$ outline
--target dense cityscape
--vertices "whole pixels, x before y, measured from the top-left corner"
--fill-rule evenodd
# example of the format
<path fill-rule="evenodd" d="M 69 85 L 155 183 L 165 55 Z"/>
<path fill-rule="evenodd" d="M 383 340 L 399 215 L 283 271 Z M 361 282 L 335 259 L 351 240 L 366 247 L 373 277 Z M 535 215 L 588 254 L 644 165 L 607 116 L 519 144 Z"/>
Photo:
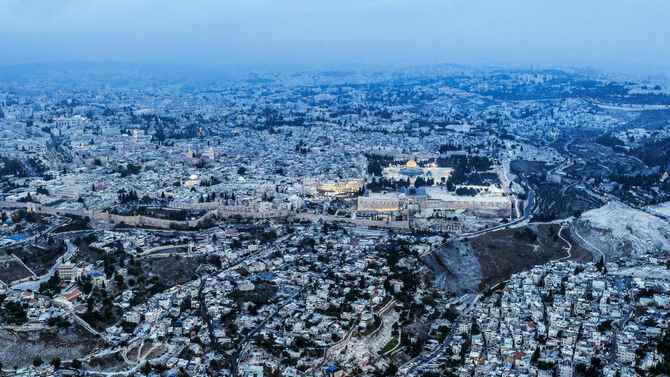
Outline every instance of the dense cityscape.
<path fill-rule="evenodd" d="M 76 75 L 56 69 L 40 75 L 8 72 L 0 84 L 0 357 L 4 376 L 588 376 L 649 376 L 670 374 L 670 88 L 663 81 L 633 81 L 594 71 L 485 68 L 441 65 L 383 71 L 312 71 L 287 74 L 260 73 L 237 79 L 195 80 L 172 78 L 140 68 L 106 78 L 100 66 Z"/>

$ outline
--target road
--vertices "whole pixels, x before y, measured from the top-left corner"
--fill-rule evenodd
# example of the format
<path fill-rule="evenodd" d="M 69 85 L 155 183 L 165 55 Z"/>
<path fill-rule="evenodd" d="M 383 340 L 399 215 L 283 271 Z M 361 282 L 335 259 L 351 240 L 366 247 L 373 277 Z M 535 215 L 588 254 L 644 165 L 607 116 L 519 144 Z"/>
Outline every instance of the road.
<path fill-rule="evenodd" d="M 320 362 L 316 366 L 309 369 L 306 373 L 307 374 L 317 375 L 321 367 L 329 360 L 331 356 L 336 354 L 348 347 L 355 332 L 357 320 L 352 323 L 354 323 L 349 329 L 343 338 L 329 347 L 324 351 L 324 355 Z M 375 316 L 379 317 L 395 307 L 397 300 L 392 299 L 375 312 Z"/>
<path fill-rule="evenodd" d="M 399 368 L 399 375 L 404 376 L 412 375 L 418 369 L 425 365 L 430 363 L 439 356 L 445 354 L 445 350 L 449 345 L 451 341 L 457 334 L 458 328 L 457 324 L 460 319 L 468 315 L 482 296 L 482 294 L 472 295 L 469 294 L 462 296 L 462 299 L 466 300 L 470 297 L 472 297 L 470 301 L 460 314 L 458 319 L 455 321 L 450 329 L 448 334 L 438 348 L 437 348 L 428 355 L 424 356 L 419 356 L 405 364 Z"/>
<path fill-rule="evenodd" d="M 307 213 L 300 213 L 293 216 L 295 219 L 309 221 L 339 222 L 346 223 L 361 227 L 371 227 L 388 228 L 402 230 L 410 230 L 410 221 L 384 221 L 378 220 L 354 219 L 340 216 L 319 214 Z"/>
<path fill-rule="evenodd" d="M 209 277 L 206 273 L 200 277 L 200 281 L 198 293 L 198 298 L 200 303 L 200 307 L 199 309 L 201 318 L 207 324 L 209 338 L 213 348 L 220 354 L 225 354 L 225 351 L 218 341 L 214 333 L 214 327 L 208 312 L 204 292 L 206 282 Z M 218 273 L 229 271 L 237 267 L 244 262 L 250 262 L 254 261 L 262 256 L 267 256 L 268 252 L 258 252 L 239 259 L 234 262 L 229 264 L 217 272 Z M 235 355 L 231 356 L 232 363 L 235 369 L 233 376 L 236 376 L 237 362 L 239 355 L 239 350 L 235 350 Z"/>
<path fill-rule="evenodd" d="M 581 236 L 576 228 L 573 229 L 575 235 L 584 243 L 591 252 L 593 255 L 593 261 L 597 263 L 596 257 L 596 253 L 600 255 L 601 260 L 606 263 L 606 254 L 592 244 Z"/>
<path fill-rule="evenodd" d="M 566 248 L 567 256 L 558 259 L 558 261 L 561 261 L 566 260 L 572 257 L 571 251 L 572 249 L 572 244 L 566 239 L 562 236 L 562 232 L 568 223 L 567 221 L 562 223 L 561 228 L 560 228 L 557 236 L 567 244 L 567 250 Z"/>
<path fill-rule="evenodd" d="M 331 355 L 336 354 L 342 351 L 346 347 L 347 347 L 355 331 L 356 327 L 357 320 L 352 322 L 353 323 L 343 338 L 339 341 L 329 347 L 324 351 L 324 355 L 321 361 L 315 367 L 311 368 L 312 375 L 316 376 L 322 366 L 327 362 Z"/>
<path fill-rule="evenodd" d="M 42 232 L 38 234 L 32 236 L 21 241 L 13 243 L 13 244 L 0 247 L 0 250 L 4 250 L 10 247 L 15 248 L 23 246 L 28 244 L 43 237 L 45 238 L 49 235 L 53 233 L 53 231 L 63 226 L 66 226 L 73 220 L 65 216 L 65 222 L 53 225 L 48 228 Z"/>
<path fill-rule="evenodd" d="M 534 191 L 528 189 L 528 197 L 526 206 L 524 207 L 524 211 L 523 216 L 510 222 L 493 227 L 477 231 L 466 233 L 461 234 L 458 238 L 463 240 L 473 238 L 491 232 L 505 229 L 518 226 L 525 225 L 529 221 L 533 211 L 535 207 L 535 196 Z"/>
<path fill-rule="evenodd" d="M 46 274 L 39 276 L 32 280 L 25 282 L 16 283 L 11 285 L 11 289 L 22 290 L 29 290 L 38 291 L 41 284 L 48 281 L 56 272 L 60 265 L 64 263 L 68 263 L 78 250 L 78 248 L 67 238 L 66 243 L 67 249 L 63 256 L 59 257 Z"/>
<path fill-rule="evenodd" d="M 307 287 L 308 286 L 304 286 L 292 296 L 280 303 L 277 308 L 243 338 L 238 344 L 232 356 L 231 367 L 231 376 L 237 376 L 238 374 L 239 360 L 241 355 L 245 352 L 245 348 L 249 341 L 251 339 L 273 318 L 277 315 L 282 308 L 291 303 L 298 297 L 303 294 Z"/>
<path fill-rule="evenodd" d="M 140 258 L 142 257 L 149 256 L 153 254 L 158 252 L 162 252 L 168 250 L 175 250 L 179 249 L 188 248 L 190 244 L 178 244 L 174 245 L 165 245 L 151 248 L 144 251 L 140 253 L 136 254 L 136 257 Z"/>
<path fill-rule="evenodd" d="M 86 330 L 92 334 L 101 338 L 106 341 L 108 341 L 108 340 L 105 335 L 106 334 L 101 333 L 96 330 L 74 312 L 73 311 L 69 311 L 68 313 L 71 318 Z"/>

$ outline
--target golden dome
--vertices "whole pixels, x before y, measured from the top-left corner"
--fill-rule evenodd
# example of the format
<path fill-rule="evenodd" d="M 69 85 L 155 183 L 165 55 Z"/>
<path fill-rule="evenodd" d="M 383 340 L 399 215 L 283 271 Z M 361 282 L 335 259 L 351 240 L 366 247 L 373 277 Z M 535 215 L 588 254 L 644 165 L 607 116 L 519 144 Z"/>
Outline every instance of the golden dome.
<path fill-rule="evenodd" d="M 406 164 L 406 168 L 410 168 L 412 169 L 417 168 L 418 165 L 416 161 L 414 160 L 409 160 Z"/>

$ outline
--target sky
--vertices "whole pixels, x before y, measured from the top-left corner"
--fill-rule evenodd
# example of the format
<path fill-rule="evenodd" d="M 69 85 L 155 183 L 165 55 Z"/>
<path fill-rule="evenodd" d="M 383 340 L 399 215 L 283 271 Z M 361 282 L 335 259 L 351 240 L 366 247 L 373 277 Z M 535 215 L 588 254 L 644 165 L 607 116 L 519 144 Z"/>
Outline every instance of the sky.
<path fill-rule="evenodd" d="M 100 62 L 111 61 L 190 64 L 202 66 L 301 67 L 403 66 L 448 63 L 476 65 L 567 66 L 591 67 L 612 70 L 630 68 L 665 70 L 670 64 L 670 0 L 140 0 L 0 0 L 0 65 L 47 62 L 92 61 Z"/>

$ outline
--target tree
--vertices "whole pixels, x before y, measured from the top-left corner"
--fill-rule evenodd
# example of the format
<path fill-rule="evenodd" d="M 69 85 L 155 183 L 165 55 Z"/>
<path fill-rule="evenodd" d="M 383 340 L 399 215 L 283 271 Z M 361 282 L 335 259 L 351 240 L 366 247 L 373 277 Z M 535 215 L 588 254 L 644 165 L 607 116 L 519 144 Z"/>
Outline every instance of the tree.
<path fill-rule="evenodd" d="M 591 360 L 591 364 L 586 370 L 584 375 L 587 377 L 597 377 L 601 375 L 602 375 L 602 367 L 603 369 L 602 361 L 598 358 L 593 357 Z"/>
<path fill-rule="evenodd" d="M 83 293 L 87 295 L 90 294 L 93 288 L 92 280 L 90 276 L 86 275 L 81 277 L 77 281 Z"/>
<path fill-rule="evenodd" d="M 48 325 L 54 327 L 52 326 L 56 326 L 59 328 L 63 328 L 61 329 L 67 328 L 71 325 L 69 321 L 60 316 L 56 316 L 58 317 L 51 317 L 47 322 Z"/>
<path fill-rule="evenodd" d="M 596 267 L 599 272 L 603 272 L 606 273 L 604 258 L 602 256 L 596 264 Z"/>
<path fill-rule="evenodd" d="M 47 282 L 41 283 L 39 289 L 40 293 L 53 297 L 53 295 L 60 293 L 61 290 L 60 287 L 61 280 L 57 272 L 51 276 Z"/>
<path fill-rule="evenodd" d="M 12 324 L 21 325 L 27 321 L 27 314 L 25 310 L 21 304 L 17 302 L 10 301 L 5 304 L 5 318 L 8 323 Z"/>
<path fill-rule="evenodd" d="M 71 363 L 71 367 L 75 369 L 80 369 L 82 366 L 82 362 L 77 359 L 73 359 Z"/>
<path fill-rule="evenodd" d="M 51 364 L 55 370 L 58 370 L 60 368 L 61 364 L 61 359 L 57 357 L 54 357 L 51 361 L 50 365 Z"/>
<path fill-rule="evenodd" d="M 42 365 L 43 364 L 43 360 L 38 356 L 36 356 L 32 361 L 33 366 L 38 367 Z"/>
<path fill-rule="evenodd" d="M 532 364 L 536 364 L 539 359 L 540 353 L 540 352 L 539 348 L 536 348 L 533 353 L 531 357 L 531 362 Z"/>
<path fill-rule="evenodd" d="M 112 276 L 115 272 L 112 259 L 109 255 L 105 255 L 103 259 L 103 269 L 105 273 L 105 275 L 108 279 L 112 277 Z"/>
<path fill-rule="evenodd" d="M 114 276 L 115 283 L 118 289 L 121 290 L 125 289 L 125 282 L 123 277 L 120 273 L 116 272 L 115 271 Z"/>
<path fill-rule="evenodd" d="M 146 361 L 140 369 L 140 372 L 144 375 L 148 375 L 150 374 L 152 370 L 152 366 L 147 362 Z"/>

